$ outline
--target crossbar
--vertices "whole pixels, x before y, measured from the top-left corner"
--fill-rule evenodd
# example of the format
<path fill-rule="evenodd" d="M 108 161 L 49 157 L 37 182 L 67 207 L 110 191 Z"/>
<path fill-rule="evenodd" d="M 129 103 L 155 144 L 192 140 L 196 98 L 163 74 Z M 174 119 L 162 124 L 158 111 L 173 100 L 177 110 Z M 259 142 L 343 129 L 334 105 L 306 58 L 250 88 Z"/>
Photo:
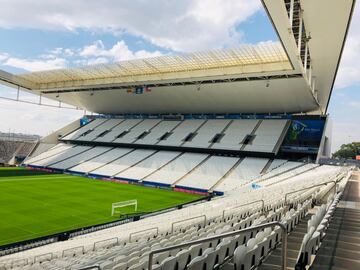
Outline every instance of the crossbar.
<path fill-rule="evenodd" d="M 188 242 L 168 247 L 166 247 L 150 251 L 149 255 L 148 266 L 148 270 L 152 270 L 153 263 L 153 259 L 154 255 L 160 253 L 172 250 L 186 247 L 211 241 L 233 236 L 250 231 L 267 228 L 268 227 L 272 227 L 279 226 L 282 231 L 282 265 L 282 270 L 286 270 L 287 248 L 287 229 L 285 225 L 280 222 L 272 222 L 260 225 L 251 227 L 233 232 L 226 233 L 219 235 L 201 239 Z"/>
<path fill-rule="evenodd" d="M 115 209 L 118 208 L 134 205 L 135 207 L 135 213 L 137 210 L 137 204 L 138 204 L 136 199 L 134 200 L 127 200 L 129 201 L 118 202 L 112 203 L 112 208 L 111 215 L 113 216 L 115 213 Z"/>

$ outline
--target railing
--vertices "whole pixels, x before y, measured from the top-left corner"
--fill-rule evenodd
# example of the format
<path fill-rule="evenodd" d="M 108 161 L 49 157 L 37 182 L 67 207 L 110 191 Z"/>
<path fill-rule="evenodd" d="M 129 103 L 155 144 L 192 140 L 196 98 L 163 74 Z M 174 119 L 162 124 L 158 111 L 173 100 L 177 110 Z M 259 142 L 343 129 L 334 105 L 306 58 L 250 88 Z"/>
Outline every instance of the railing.
<path fill-rule="evenodd" d="M 93 270 L 94 269 L 101 270 L 100 266 L 98 265 L 92 265 L 94 266 L 89 266 L 77 269 L 80 270 Z"/>
<path fill-rule="evenodd" d="M 93 247 L 93 251 L 97 250 L 96 249 L 96 246 L 100 243 L 110 242 L 111 240 L 115 240 L 114 242 L 114 246 L 116 243 L 116 246 L 119 242 L 119 241 L 118 237 L 113 237 L 115 238 L 111 238 L 103 240 L 102 240 L 95 242 L 94 241 Z"/>
<path fill-rule="evenodd" d="M 84 246 L 79 246 L 77 247 L 71 248 L 63 250 L 62 253 L 62 257 L 67 257 L 68 255 L 69 254 L 73 256 L 78 252 L 75 251 L 80 250 L 83 255 L 85 253 L 85 249 Z"/>
<path fill-rule="evenodd" d="M 224 220 L 225 217 L 225 212 L 228 211 L 240 208 L 246 206 L 261 202 L 262 202 L 262 211 L 264 210 L 265 206 L 265 202 L 262 198 L 261 200 L 259 200 L 248 203 L 238 206 L 234 207 L 235 208 L 225 209 L 223 210 L 223 214 L 222 216 Z"/>
<path fill-rule="evenodd" d="M 175 232 L 174 231 L 174 225 L 177 224 L 181 223 L 195 219 L 202 218 L 204 218 L 204 226 L 206 226 L 206 222 L 207 220 L 206 215 L 202 215 L 194 217 L 179 221 L 173 222 L 171 228 L 171 233 Z"/>
<path fill-rule="evenodd" d="M 304 188 L 294 191 L 286 193 L 285 196 L 284 201 L 286 205 L 287 203 L 287 199 L 288 195 L 289 195 L 299 192 L 311 189 L 315 187 L 317 187 L 329 184 L 330 183 L 334 183 L 334 186 L 331 188 L 334 189 L 334 195 L 336 195 L 336 186 L 337 182 L 333 180 L 334 181 L 330 181 L 315 185 L 314 185 L 310 187 Z"/>
<path fill-rule="evenodd" d="M 278 226 L 281 228 L 282 232 L 282 270 L 286 270 L 287 248 L 287 229 L 285 225 L 279 222 L 271 222 L 264 224 L 260 225 L 251 227 L 233 232 L 226 233 L 219 235 L 192 241 L 185 243 L 150 251 L 149 255 L 148 266 L 148 270 L 152 270 L 153 263 L 153 259 L 154 255 L 160 253 L 172 250 L 186 247 L 207 242 L 237 235 L 248 232 L 249 231 L 253 231 L 259 229 L 264 229 L 268 227 L 273 227 Z"/>
<path fill-rule="evenodd" d="M 159 233 L 159 229 L 158 227 L 155 227 L 147 229 L 140 231 L 134 232 L 129 234 L 129 243 L 133 242 L 132 241 L 132 236 L 138 234 L 145 232 L 150 231 L 156 230 L 156 235 L 160 234 Z"/>
<path fill-rule="evenodd" d="M 16 266 L 23 265 L 27 265 L 29 262 L 28 258 L 24 258 L 26 259 L 20 259 L 13 261 L 12 260 L 11 267 L 11 268 L 18 267 Z M 22 264 L 18 262 L 20 262 L 25 262 Z M 0 269 L 3 269 L 3 268 L 1 268 L 2 264 L 1 266 L 0 264 Z M 5 269 L 6 269 L 5 266 L 4 264 L 4 268 Z"/>
<path fill-rule="evenodd" d="M 48 253 L 47 253 L 39 255 L 34 257 L 34 262 L 38 262 L 40 263 L 47 260 L 48 261 L 52 260 L 54 256 L 52 252 Z M 47 256 L 50 255 L 50 258 L 48 259 L 42 260 L 40 259 Z"/>

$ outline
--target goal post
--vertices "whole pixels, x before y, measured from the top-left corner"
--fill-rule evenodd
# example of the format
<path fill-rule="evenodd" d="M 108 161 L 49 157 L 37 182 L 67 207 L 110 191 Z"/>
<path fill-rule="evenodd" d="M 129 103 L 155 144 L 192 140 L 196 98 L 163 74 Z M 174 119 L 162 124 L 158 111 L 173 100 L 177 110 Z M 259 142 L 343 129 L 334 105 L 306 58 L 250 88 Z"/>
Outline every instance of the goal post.
<path fill-rule="evenodd" d="M 135 212 L 137 211 L 137 207 L 138 203 L 137 200 L 130 200 L 126 201 L 112 203 L 111 217 L 112 216 L 116 214 L 121 214 L 120 210 L 117 211 L 118 208 L 122 208 L 128 206 L 132 206 L 132 204 L 135 208 Z"/>

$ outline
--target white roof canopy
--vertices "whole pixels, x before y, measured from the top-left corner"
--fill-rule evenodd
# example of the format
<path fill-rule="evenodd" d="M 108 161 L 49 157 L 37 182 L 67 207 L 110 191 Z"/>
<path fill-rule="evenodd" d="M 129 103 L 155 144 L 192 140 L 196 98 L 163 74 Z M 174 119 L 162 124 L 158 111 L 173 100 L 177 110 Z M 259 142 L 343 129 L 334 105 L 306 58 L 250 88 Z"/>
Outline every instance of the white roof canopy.
<path fill-rule="evenodd" d="M 41 90 L 58 89 L 62 88 L 92 86 L 100 84 L 143 83 L 145 79 L 147 82 L 152 81 L 173 80 L 187 78 L 232 75 L 245 74 L 254 72 L 266 72 L 292 70 L 291 65 L 280 43 L 266 43 L 255 45 L 244 45 L 238 48 L 199 52 L 177 55 L 162 56 L 151 58 L 117 62 L 113 64 L 101 64 L 78 68 L 64 69 L 27 73 L 16 76 L 21 80 L 31 82 L 32 88 Z"/>

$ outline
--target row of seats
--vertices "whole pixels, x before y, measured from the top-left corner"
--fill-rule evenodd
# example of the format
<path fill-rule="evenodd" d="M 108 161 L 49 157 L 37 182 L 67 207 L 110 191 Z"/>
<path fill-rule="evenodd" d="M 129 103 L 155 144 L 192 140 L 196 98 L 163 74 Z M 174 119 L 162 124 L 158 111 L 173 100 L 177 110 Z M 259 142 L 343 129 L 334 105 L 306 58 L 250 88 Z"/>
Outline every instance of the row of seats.
<path fill-rule="evenodd" d="M 288 180 L 250 193 L 246 190 L 241 190 L 236 194 L 224 197 L 211 201 L 136 222 L 137 226 L 127 224 L 74 238 L 70 241 L 55 243 L 45 247 L 7 256 L 0 262 L 5 264 L 6 269 L 16 268 L 14 261 L 26 259 L 27 264 L 18 267 L 18 269 L 64 269 L 68 267 L 77 267 L 95 264 L 100 264 L 105 269 L 112 269 L 126 260 L 126 268 L 134 266 L 127 263 L 132 259 L 128 256 L 133 252 L 138 251 L 148 252 L 154 244 L 155 247 L 171 245 L 201 238 L 207 236 L 220 234 L 226 231 L 240 229 L 251 220 L 255 220 L 250 224 L 256 224 L 278 219 L 280 214 L 287 210 L 284 206 L 284 194 L 307 186 L 311 186 L 320 182 L 325 182 L 327 179 L 309 177 L 306 181 L 296 181 Z M 318 193 L 325 194 L 327 190 L 326 186 L 313 188 L 306 192 L 297 193 L 287 199 L 290 204 L 305 206 L 304 202 L 310 197 L 315 199 Z M 111 240 L 108 246 L 104 240 L 121 234 L 125 236 L 134 231 L 134 227 L 140 229 L 152 228 L 159 225 L 160 230 L 156 237 L 147 231 L 137 234 L 139 238 L 132 241 L 124 237 L 115 242 Z M 205 228 L 202 218 L 196 219 L 182 223 L 172 231 L 169 227 L 171 223 L 199 215 L 206 212 L 208 217 Z M 266 211 L 272 211 L 263 217 L 259 211 L 263 207 L 258 203 L 244 207 L 235 208 L 246 203 L 253 202 L 257 199 L 263 199 L 266 204 Z M 293 222 L 297 222 L 293 217 L 294 211 L 285 214 L 286 219 L 291 219 L 289 230 L 293 227 Z M 46 253 L 51 252 L 51 256 L 43 256 L 41 260 L 30 257 L 41 252 Z M 337 178 L 341 179 L 345 176 L 348 170 L 338 168 Z M 170 255 L 176 257 L 176 253 L 170 253 L 164 258 L 159 257 L 155 263 L 162 264 Z M 61 247 L 68 250 L 72 245 L 74 253 L 68 252 L 66 256 L 62 251 Z M 140 254 L 136 254 L 137 258 L 131 261 L 136 266 L 140 261 Z M 220 242 L 206 248 L 217 249 Z M 103 245 L 93 245 L 102 239 Z M 191 260 L 204 255 L 200 252 L 197 257 L 192 257 Z M 75 249 L 80 245 L 84 245 L 82 249 Z M 245 241 L 237 243 L 241 245 L 245 244 Z"/>
<path fill-rule="evenodd" d="M 97 142 L 131 144 L 153 145 L 200 148 L 207 148 L 228 150 L 264 152 L 274 152 L 277 144 L 286 129 L 289 120 L 234 120 L 226 119 L 204 120 L 186 120 L 180 121 L 153 119 L 101 119 L 99 118 L 63 137 L 62 140 L 89 141 Z"/>

